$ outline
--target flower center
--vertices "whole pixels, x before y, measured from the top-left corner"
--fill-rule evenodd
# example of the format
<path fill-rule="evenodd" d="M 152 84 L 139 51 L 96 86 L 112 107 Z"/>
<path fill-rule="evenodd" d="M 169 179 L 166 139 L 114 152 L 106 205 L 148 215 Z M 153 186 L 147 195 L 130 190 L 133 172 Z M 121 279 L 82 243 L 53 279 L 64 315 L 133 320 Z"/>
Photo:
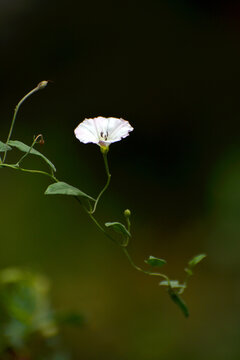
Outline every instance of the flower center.
<path fill-rule="evenodd" d="M 104 135 L 104 132 L 102 132 L 100 133 L 101 139 L 104 139 L 102 140 L 107 141 L 108 137 L 108 130 Z"/>

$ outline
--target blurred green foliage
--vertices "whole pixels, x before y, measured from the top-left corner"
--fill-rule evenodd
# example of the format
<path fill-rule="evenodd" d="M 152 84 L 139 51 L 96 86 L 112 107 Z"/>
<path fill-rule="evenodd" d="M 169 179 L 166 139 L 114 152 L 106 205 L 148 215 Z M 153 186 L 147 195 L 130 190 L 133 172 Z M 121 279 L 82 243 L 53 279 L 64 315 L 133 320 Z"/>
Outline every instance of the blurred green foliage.
<path fill-rule="evenodd" d="M 49 283 L 46 277 L 29 271 L 18 268 L 8 268 L 0 271 L 0 359 L 37 359 L 65 360 L 70 359 L 66 352 L 60 351 L 61 347 L 58 337 L 59 333 L 59 325 L 68 324 L 81 325 L 83 320 L 82 317 L 76 314 L 56 314 L 56 311 L 52 308 L 49 297 Z"/>

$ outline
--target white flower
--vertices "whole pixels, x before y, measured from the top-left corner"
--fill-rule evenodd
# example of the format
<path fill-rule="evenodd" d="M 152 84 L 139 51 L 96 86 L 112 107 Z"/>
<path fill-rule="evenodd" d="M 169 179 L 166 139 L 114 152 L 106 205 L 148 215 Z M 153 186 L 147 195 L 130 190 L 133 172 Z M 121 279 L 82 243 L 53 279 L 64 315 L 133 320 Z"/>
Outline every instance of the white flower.
<path fill-rule="evenodd" d="M 128 133 L 134 129 L 129 123 L 129 122 L 122 119 L 112 117 L 106 118 L 100 116 L 95 118 L 90 119 L 86 119 L 78 125 L 74 131 L 76 138 L 80 141 L 84 143 L 93 143 L 97 144 L 101 147 L 108 147 L 111 143 L 119 141 L 123 138 L 127 137 L 130 134 Z"/>

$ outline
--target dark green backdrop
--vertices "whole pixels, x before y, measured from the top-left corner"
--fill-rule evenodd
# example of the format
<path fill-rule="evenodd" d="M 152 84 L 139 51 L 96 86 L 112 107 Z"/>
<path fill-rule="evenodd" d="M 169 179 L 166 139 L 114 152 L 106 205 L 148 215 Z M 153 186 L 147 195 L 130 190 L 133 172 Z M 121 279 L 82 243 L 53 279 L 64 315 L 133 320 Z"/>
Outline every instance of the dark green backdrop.
<path fill-rule="evenodd" d="M 133 211 L 133 238 L 130 249 L 137 262 L 142 263 L 145 257 L 153 255 L 169 259 L 166 269 L 172 278 L 184 276 L 183 269 L 190 256 L 205 251 L 209 256 L 199 267 L 191 285 L 184 296 L 192 314 L 187 321 L 158 285 L 156 280 L 134 272 L 117 248 L 99 233 L 71 198 L 45 198 L 43 193 L 48 183 L 48 179 L 1 170 L 1 218 L 0 267 L 22 266 L 41 271 L 51 279 L 53 304 L 57 309 L 75 309 L 85 315 L 87 322 L 83 329 L 66 331 L 63 335 L 64 342 L 77 359 L 166 360 L 239 359 L 240 353 L 239 341 L 240 209 L 240 133 L 239 82 L 240 78 L 239 25 L 240 7 L 232 1 L 195 1 L 103 2 L 24 0 L 0 0 L 0 87 L 0 139 L 5 140 L 14 107 L 20 98 L 40 81 L 46 79 L 54 81 L 45 90 L 35 95 L 23 105 L 12 137 L 30 144 L 33 136 L 42 133 L 46 143 L 41 149 L 56 165 L 59 178 L 95 195 L 104 183 L 105 177 L 100 151 L 96 146 L 79 144 L 72 132 L 83 118 L 101 115 L 122 117 L 130 122 L 135 129 L 128 138 L 111 146 L 109 158 L 113 182 L 99 209 L 99 216 L 104 222 L 120 219 L 123 210 L 128 207 Z M 31 160 L 27 164 L 36 167 L 36 163 Z"/>

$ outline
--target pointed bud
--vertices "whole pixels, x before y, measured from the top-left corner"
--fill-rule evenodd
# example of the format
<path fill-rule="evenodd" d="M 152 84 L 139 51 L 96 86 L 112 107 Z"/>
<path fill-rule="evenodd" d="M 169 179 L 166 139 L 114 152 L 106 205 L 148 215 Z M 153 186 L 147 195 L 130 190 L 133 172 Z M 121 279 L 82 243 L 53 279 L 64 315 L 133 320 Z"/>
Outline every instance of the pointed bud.
<path fill-rule="evenodd" d="M 48 82 L 49 81 L 43 80 L 45 81 L 41 81 L 37 86 L 38 89 L 41 90 L 45 88 L 47 86 Z"/>

